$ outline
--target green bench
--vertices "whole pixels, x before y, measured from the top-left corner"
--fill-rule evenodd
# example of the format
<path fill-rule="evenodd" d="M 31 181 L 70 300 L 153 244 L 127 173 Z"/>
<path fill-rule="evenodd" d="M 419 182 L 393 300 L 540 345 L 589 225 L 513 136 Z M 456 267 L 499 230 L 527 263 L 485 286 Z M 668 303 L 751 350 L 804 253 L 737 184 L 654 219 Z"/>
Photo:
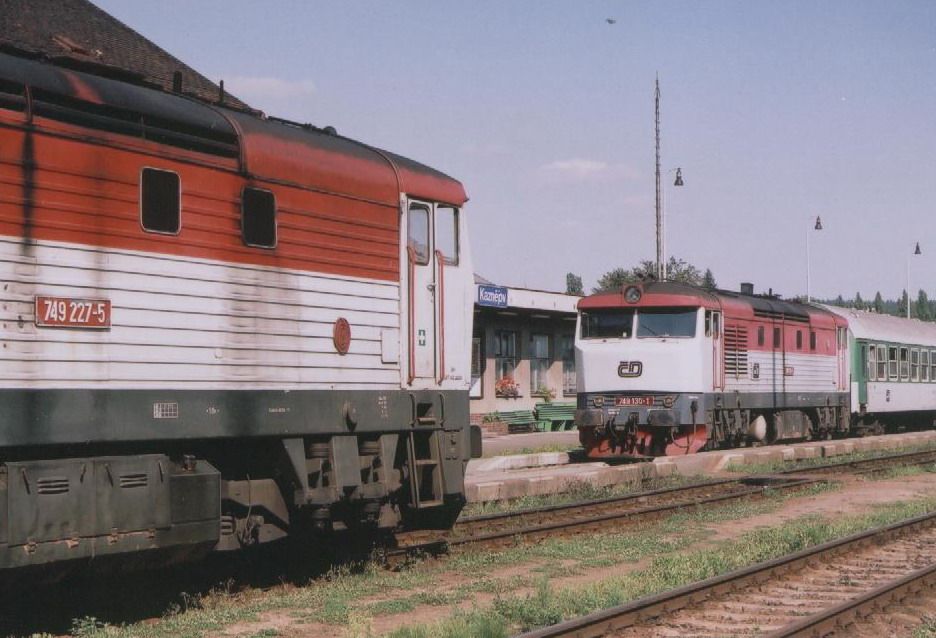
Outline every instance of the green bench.
<path fill-rule="evenodd" d="M 576 405 L 575 403 L 538 403 L 535 407 L 536 419 L 541 425 L 540 429 L 547 430 L 556 431 L 574 428 L 574 420 Z"/>
<path fill-rule="evenodd" d="M 532 432 L 537 430 L 537 420 L 532 410 L 518 410 L 516 411 L 500 411 L 496 412 L 498 420 L 507 424 L 509 432 L 513 433 L 518 432 Z"/>

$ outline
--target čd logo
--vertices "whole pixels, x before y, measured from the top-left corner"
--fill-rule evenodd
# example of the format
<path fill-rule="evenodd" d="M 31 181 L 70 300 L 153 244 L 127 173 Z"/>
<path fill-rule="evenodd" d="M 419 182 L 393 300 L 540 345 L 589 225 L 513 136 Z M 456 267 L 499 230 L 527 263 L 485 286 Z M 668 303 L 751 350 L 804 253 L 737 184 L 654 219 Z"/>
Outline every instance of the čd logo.
<path fill-rule="evenodd" d="M 641 361 L 623 361 L 619 364 L 617 372 L 620 377 L 627 378 L 633 378 L 641 376 L 643 366 Z"/>

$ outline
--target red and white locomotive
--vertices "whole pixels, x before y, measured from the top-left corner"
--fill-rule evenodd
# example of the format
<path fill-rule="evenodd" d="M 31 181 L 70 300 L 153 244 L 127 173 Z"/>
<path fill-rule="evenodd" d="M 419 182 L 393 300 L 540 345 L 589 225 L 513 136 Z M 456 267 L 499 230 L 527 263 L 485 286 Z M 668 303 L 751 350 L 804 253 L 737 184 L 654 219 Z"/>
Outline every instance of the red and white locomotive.
<path fill-rule="evenodd" d="M 849 381 L 847 320 L 823 308 L 754 294 L 750 287 L 742 293 L 706 290 L 673 282 L 655 282 L 626 286 L 620 291 L 589 296 L 580 301 L 576 344 L 576 365 L 579 391 L 576 421 L 583 446 L 590 457 L 671 455 L 742 444 L 831 435 L 849 430 Z"/>
<path fill-rule="evenodd" d="M 463 471 L 469 455 L 468 396 L 473 273 L 462 206 L 467 198 L 461 183 L 426 166 L 315 127 L 278 121 L 260 114 L 0 53 L 0 406 L 0 569 L 143 551 L 186 557 L 214 549 L 233 549 L 317 530 L 448 525 L 464 503 Z"/>

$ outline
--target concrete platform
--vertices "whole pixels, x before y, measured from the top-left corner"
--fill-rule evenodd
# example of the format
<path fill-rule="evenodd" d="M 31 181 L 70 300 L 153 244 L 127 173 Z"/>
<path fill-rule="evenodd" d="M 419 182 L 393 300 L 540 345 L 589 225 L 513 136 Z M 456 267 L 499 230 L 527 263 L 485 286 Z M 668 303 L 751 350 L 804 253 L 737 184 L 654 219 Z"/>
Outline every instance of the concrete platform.
<path fill-rule="evenodd" d="M 599 487 L 679 474 L 685 476 L 720 474 L 731 464 L 753 465 L 813 458 L 823 458 L 858 452 L 899 449 L 936 443 L 936 431 L 918 432 L 825 442 L 810 442 L 788 445 L 705 452 L 691 455 L 658 458 L 651 462 L 611 466 L 602 462 L 593 462 L 570 464 L 567 453 L 546 453 L 505 456 L 473 460 L 469 463 L 466 479 L 466 493 L 469 502 L 482 502 L 549 494 L 566 491 L 571 483 L 586 481 Z M 514 435 L 510 437 L 534 437 L 569 432 Z M 528 444 L 519 448 L 537 446 Z"/>

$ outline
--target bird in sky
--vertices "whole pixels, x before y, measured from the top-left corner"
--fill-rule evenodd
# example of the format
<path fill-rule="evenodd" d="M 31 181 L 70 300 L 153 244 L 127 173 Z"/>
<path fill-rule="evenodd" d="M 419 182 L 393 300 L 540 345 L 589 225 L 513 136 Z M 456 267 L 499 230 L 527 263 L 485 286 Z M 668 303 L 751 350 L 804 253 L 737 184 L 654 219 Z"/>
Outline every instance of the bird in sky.
<path fill-rule="evenodd" d="M 611 25 L 612 25 L 616 23 L 616 19 L 612 18 L 606 18 L 606 22 Z"/>

